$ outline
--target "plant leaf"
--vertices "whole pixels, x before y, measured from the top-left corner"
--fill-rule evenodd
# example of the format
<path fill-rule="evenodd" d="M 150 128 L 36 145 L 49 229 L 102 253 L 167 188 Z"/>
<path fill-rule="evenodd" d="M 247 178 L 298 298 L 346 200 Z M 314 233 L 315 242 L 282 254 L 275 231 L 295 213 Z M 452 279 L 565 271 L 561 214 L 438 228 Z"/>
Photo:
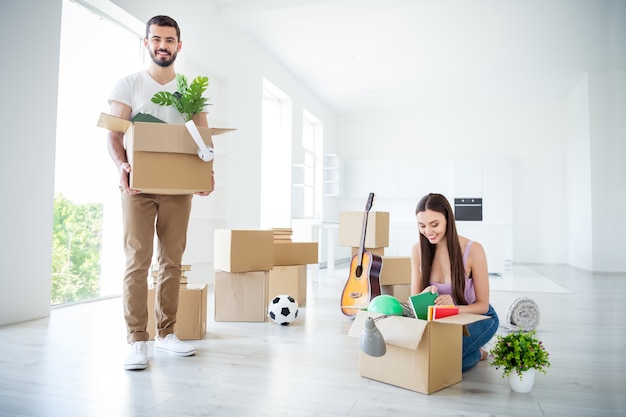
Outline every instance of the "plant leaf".
<path fill-rule="evenodd" d="M 154 103 L 161 105 L 172 105 L 174 101 L 176 101 L 173 95 L 169 92 L 159 92 L 154 95 L 151 100 Z"/>

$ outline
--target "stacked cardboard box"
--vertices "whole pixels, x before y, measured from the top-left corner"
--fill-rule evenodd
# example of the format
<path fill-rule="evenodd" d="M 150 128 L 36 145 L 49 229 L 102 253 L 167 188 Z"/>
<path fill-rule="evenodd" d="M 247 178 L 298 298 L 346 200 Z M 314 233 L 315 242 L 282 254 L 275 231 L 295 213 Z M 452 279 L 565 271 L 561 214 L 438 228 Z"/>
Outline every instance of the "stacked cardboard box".
<path fill-rule="evenodd" d="M 373 253 L 378 254 L 384 254 L 384 248 L 389 246 L 389 220 L 390 216 L 389 212 L 384 212 L 372 211 L 368 213 L 365 237 L 364 248 Z M 364 212 L 348 211 L 341 211 L 339 215 L 338 243 L 341 246 L 346 246 L 358 249 L 361 245 L 361 240 L 364 216 Z"/>
<path fill-rule="evenodd" d="M 318 242 L 291 242 L 290 234 L 283 229 L 259 230 L 239 230 L 219 229 L 215 231 L 214 254 L 215 284 L 214 292 L 215 300 L 214 316 L 216 321 L 266 321 L 268 302 L 278 294 L 288 294 L 295 298 L 300 306 L 306 301 L 307 276 L 306 264 L 318 263 Z M 281 237 L 277 239 L 277 230 Z M 283 237 L 287 235 L 289 239 Z"/>
<path fill-rule="evenodd" d="M 403 302 L 408 300 L 411 293 L 411 264 L 410 257 L 406 256 L 382 256 L 382 266 L 379 278 L 381 293 L 391 295 Z"/>
<path fill-rule="evenodd" d="M 283 243 L 275 243 L 274 248 L 274 268 L 270 271 L 269 280 L 268 300 L 272 300 L 276 295 L 283 294 L 290 295 L 295 298 L 299 306 L 305 305 L 307 293 L 307 264 L 314 264 L 318 263 L 318 242 L 285 242 Z"/>
<path fill-rule="evenodd" d="M 268 303 L 268 289 L 269 271 L 273 268 L 274 256 L 274 233 L 270 230 L 240 230 L 216 229 L 214 235 L 214 264 L 215 274 L 214 297 L 214 321 L 231 321 L 262 322 L 266 319 Z"/>
<path fill-rule="evenodd" d="M 187 281 L 186 272 L 191 270 L 191 265 L 182 265 L 182 271 L 181 284 L 179 296 L 179 304 L 176 323 L 174 327 L 174 331 L 180 339 L 187 340 L 202 339 L 206 332 L 207 308 L 207 285 L 190 285 Z M 155 300 L 158 272 L 153 265 L 151 276 L 151 282 L 148 289 L 148 326 L 147 328 L 151 341 L 154 337 L 156 332 L 155 311 Z"/>

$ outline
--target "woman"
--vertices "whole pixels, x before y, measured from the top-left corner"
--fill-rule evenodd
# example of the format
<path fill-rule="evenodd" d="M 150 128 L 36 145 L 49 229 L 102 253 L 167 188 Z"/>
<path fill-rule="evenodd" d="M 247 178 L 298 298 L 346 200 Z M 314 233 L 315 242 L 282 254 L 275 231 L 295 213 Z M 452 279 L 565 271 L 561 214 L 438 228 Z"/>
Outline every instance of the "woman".
<path fill-rule="evenodd" d="M 431 193 L 423 197 L 418 203 L 416 210 L 416 217 L 420 236 L 419 240 L 413 247 L 411 253 L 412 278 L 411 293 L 415 294 L 430 291 L 439 295 L 435 300 L 436 305 L 456 305 L 459 309 L 459 313 L 469 313 L 485 315 L 490 317 L 468 325 L 470 336 L 463 336 L 463 347 L 462 370 L 466 371 L 487 357 L 488 352 L 482 348 L 496 333 L 499 323 L 498 317 L 489 300 L 489 283 L 486 256 L 482 245 L 457 234 L 453 211 L 445 196 Z"/>

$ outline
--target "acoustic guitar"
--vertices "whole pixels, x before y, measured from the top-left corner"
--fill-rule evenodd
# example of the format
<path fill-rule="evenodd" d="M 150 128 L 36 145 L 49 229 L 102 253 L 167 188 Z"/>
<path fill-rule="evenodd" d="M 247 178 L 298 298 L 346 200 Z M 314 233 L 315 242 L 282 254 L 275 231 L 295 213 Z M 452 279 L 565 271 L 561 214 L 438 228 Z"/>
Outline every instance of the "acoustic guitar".
<path fill-rule="evenodd" d="M 341 300 L 341 310 L 344 315 L 353 318 L 357 315 L 359 309 L 367 308 L 371 299 L 381 294 L 379 279 L 382 266 L 382 257 L 365 250 L 365 243 L 368 215 L 373 203 L 374 197 L 374 193 L 370 193 L 365 207 L 360 244 L 358 252 L 352 257 L 350 265 L 349 276 L 342 293 Z"/>

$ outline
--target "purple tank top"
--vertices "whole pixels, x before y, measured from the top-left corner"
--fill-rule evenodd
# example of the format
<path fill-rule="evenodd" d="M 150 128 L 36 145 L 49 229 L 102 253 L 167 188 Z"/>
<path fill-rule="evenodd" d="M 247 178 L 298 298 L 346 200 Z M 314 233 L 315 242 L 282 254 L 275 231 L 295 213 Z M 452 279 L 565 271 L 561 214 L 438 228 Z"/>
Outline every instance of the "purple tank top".
<path fill-rule="evenodd" d="M 465 288 L 464 295 L 466 300 L 468 304 L 473 304 L 476 299 L 473 282 L 472 278 L 465 275 Z M 451 284 L 447 284 L 434 282 L 431 281 L 431 285 L 436 285 L 438 288 L 438 294 L 451 294 Z M 466 246 L 463 255 L 463 264 L 465 269 L 466 267 L 467 260 L 469 256 L 470 249 L 474 241 L 469 241 Z"/>

